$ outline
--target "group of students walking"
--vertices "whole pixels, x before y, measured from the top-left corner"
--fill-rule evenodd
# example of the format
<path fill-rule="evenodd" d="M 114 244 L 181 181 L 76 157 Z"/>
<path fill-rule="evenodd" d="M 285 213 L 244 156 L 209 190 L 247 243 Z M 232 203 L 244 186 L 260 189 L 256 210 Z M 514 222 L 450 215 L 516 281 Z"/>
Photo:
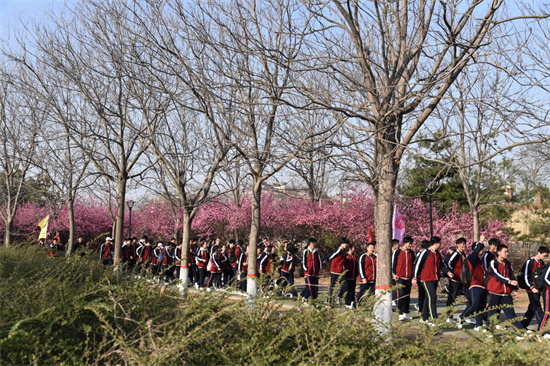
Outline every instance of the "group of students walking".
<path fill-rule="evenodd" d="M 418 308 L 422 321 L 433 326 L 433 319 L 437 318 L 437 298 L 436 291 L 443 274 L 449 278 L 447 306 L 446 311 L 448 315 L 447 322 L 456 322 L 457 327 L 461 329 L 465 320 L 475 323 L 474 331 L 486 331 L 484 325 L 489 325 L 491 317 L 496 314 L 498 319 L 502 310 L 517 329 L 529 333 L 528 327 L 534 317 L 537 320 L 538 330 L 542 331 L 548 321 L 550 292 L 550 264 L 545 264 L 544 259 L 548 257 L 549 249 L 543 245 L 538 249 L 537 254 L 526 262 L 520 271 L 520 280 L 516 278 L 511 263 L 508 259 L 509 253 L 508 246 L 493 238 L 488 241 L 489 249 L 485 251 L 485 245 L 481 242 L 474 242 L 471 247 L 471 253 L 466 255 L 466 239 L 460 238 L 456 240 L 456 249 L 444 259 L 439 251 L 441 240 L 438 236 L 421 242 L 421 249 L 417 254 L 412 251 L 413 237 L 405 237 L 400 249 L 399 242 L 394 243 L 395 248 L 392 257 L 392 273 L 394 281 L 399 286 L 396 299 L 400 320 L 410 319 L 410 294 L 412 286 L 418 285 Z M 513 296 L 518 297 L 518 287 L 525 288 L 529 298 L 529 307 L 522 320 L 518 320 L 513 305 Z M 466 308 L 453 320 L 453 313 L 459 291 L 464 293 L 467 300 Z M 545 334 L 544 338 L 550 338 L 550 334 Z M 475 315 L 475 322 L 469 318 Z"/>
<path fill-rule="evenodd" d="M 418 285 L 418 309 L 421 321 L 433 326 L 433 320 L 438 317 L 437 308 L 437 291 L 439 283 L 443 276 L 448 277 L 448 295 L 446 303 L 447 322 L 456 322 L 457 328 L 462 328 L 465 321 L 475 324 L 474 331 L 485 331 L 491 317 L 503 311 L 517 329 L 530 332 L 527 328 L 535 318 L 540 332 L 548 322 L 550 308 L 550 264 L 543 263 L 550 253 L 549 247 L 541 246 L 534 257 L 528 259 L 522 267 L 517 279 L 508 257 L 509 249 L 496 238 L 490 238 L 487 251 L 483 242 L 473 242 L 470 254 L 466 255 L 466 238 L 456 239 L 456 245 L 444 259 L 439 251 L 441 239 L 435 236 L 420 243 L 420 251 L 416 254 L 412 248 L 415 240 L 409 236 L 392 242 L 392 283 L 397 289 L 394 295 L 399 320 L 411 320 L 411 288 Z M 354 245 L 342 237 L 337 249 L 323 260 L 315 238 L 310 238 L 304 251 L 298 257 L 298 247 L 285 241 L 282 254 L 277 252 L 277 247 L 260 242 L 257 251 L 257 268 L 266 289 L 273 287 L 273 275 L 278 272 L 277 284 L 287 287 L 287 296 L 316 299 L 319 293 L 319 276 L 324 262 L 330 262 L 330 282 L 327 302 L 344 303 L 349 309 L 375 293 L 377 259 L 375 242 L 367 244 L 365 252 L 358 257 Z M 248 268 L 248 258 L 247 249 L 243 241 L 230 240 L 227 245 L 221 243 L 219 238 L 214 241 L 195 238 L 190 240 L 189 263 L 189 283 L 197 288 L 220 288 L 226 285 L 232 285 L 246 292 Z M 140 241 L 135 238 L 125 240 L 122 246 L 122 257 L 123 267 L 163 278 L 170 281 L 180 277 L 182 246 L 173 239 L 165 245 L 161 242 L 156 245 L 145 235 Z M 529 307 L 522 320 L 518 321 L 513 305 L 513 296 L 518 297 L 518 288 L 526 289 L 529 300 Z M 107 266 L 113 264 L 114 244 L 109 236 L 99 249 L 101 262 Z M 461 291 L 467 299 L 466 308 L 454 318 L 454 306 Z M 299 296 L 294 286 L 296 268 L 303 272 L 305 285 Z M 52 253 L 58 250 L 59 243 L 50 244 Z M 359 292 L 355 292 L 359 281 Z"/>

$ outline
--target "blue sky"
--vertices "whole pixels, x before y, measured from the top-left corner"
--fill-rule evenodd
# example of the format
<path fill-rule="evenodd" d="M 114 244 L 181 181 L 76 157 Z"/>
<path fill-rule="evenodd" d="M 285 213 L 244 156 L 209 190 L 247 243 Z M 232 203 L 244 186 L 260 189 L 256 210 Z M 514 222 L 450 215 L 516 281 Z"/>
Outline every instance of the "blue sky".
<path fill-rule="evenodd" d="M 0 0 L 0 38 L 5 38 L 9 33 L 8 29 L 11 27 L 19 27 L 20 24 L 19 17 L 24 21 L 35 19 L 41 19 L 48 10 L 53 8 L 54 9 L 63 7 L 65 3 L 74 3 L 79 0 Z"/>

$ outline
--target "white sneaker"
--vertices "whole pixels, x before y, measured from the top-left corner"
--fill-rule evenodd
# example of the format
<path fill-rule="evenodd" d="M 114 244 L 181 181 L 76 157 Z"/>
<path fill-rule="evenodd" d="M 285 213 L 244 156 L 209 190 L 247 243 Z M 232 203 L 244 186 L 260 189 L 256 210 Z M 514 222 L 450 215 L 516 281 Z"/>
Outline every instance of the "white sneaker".
<path fill-rule="evenodd" d="M 352 305 L 345 305 L 345 308 L 351 310 L 352 309 Z"/>
<path fill-rule="evenodd" d="M 521 341 L 525 339 L 525 337 L 523 336 L 519 336 L 519 335 L 515 337 L 516 342 L 517 341 Z"/>
<path fill-rule="evenodd" d="M 400 316 L 399 314 L 399 321 L 407 320 L 407 318 L 405 314 L 401 314 Z"/>
<path fill-rule="evenodd" d="M 199 284 L 198 283 L 194 283 L 196 284 L 194 285 L 197 290 L 199 289 Z"/>
<path fill-rule="evenodd" d="M 207 288 L 206 290 L 207 292 L 211 292 L 211 288 Z"/>
<path fill-rule="evenodd" d="M 496 326 L 495 324 L 495 329 L 498 330 L 505 330 L 505 327 L 502 326 L 497 324 Z"/>
<path fill-rule="evenodd" d="M 412 320 L 412 316 L 411 318 L 410 313 L 405 313 L 404 315 L 407 320 Z"/>
<path fill-rule="evenodd" d="M 476 324 L 476 320 L 472 318 L 467 318 L 466 321 L 467 323 L 472 324 Z"/>
<path fill-rule="evenodd" d="M 486 333 L 487 331 L 487 329 L 483 326 L 477 326 L 473 329 L 475 330 L 473 331 L 480 332 Z"/>
<path fill-rule="evenodd" d="M 396 301 L 392 301 L 392 306 L 397 306 Z"/>
<path fill-rule="evenodd" d="M 525 332 L 525 334 L 531 334 L 534 332 L 531 330 L 527 329 Z"/>
<path fill-rule="evenodd" d="M 426 324 L 431 327 L 435 327 L 435 324 L 433 322 L 427 321 Z"/>
<path fill-rule="evenodd" d="M 463 329 L 463 324 L 462 323 L 458 323 L 457 321 L 456 325 L 458 329 Z"/>
<path fill-rule="evenodd" d="M 550 340 L 550 333 L 547 333 L 541 337 L 543 338 L 541 339 Z"/>
<path fill-rule="evenodd" d="M 447 318 L 446 322 L 449 323 L 453 323 L 454 322 L 453 318 Z"/>
<path fill-rule="evenodd" d="M 421 323 L 425 323 L 428 322 L 423 320 L 423 319 L 420 319 L 419 322 Z"/>

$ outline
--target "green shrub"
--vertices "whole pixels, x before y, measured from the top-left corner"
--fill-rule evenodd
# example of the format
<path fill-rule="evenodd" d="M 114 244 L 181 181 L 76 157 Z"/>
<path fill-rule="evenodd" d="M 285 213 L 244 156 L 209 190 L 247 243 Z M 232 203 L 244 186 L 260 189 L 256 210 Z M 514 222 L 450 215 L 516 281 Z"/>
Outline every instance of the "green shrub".
<path fill-rule="evenodd" d="M 44 250 L 32 248 L 0 248 L 0 279 L 2 286 L 0 297 L 0 363 L 5 364 L 73 364 L 226 365 L 322 365 L 386 364 L 399 365 L 545 365 L 548 343 L 516 344 L 512 336 L 506 337 L 438 340 L 435 336 L 436 331 L 425 327 L 418 330 L 404 324 L 395 324 L 390 334 L 391 341 L 378 335 L 375 322 L 369 312 L 372 304 L 361 310 L 341 312 L 328 309 L 322 301 L 287 309 L 280 300 L 257 299 L 254 306 L 227 296 L 222 293 L 192 293 L 186 297 L 181 295 L 175 286 L 156 286 L 144 279 L 136 279 L 129 272 L 115 273 L 112 268 L 104 269 L 92 252 L 67 258 L 49 258 Z"/>

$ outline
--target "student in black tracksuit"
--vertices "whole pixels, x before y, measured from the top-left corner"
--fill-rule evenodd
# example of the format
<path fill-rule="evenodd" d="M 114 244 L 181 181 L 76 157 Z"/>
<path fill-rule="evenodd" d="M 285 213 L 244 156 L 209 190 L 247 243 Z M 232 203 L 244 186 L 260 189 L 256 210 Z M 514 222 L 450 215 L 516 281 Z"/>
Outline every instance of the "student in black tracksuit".
<path fill-rule="evenodd" d="M 541 324 L 544 313 L 540 302 L 541 296 L 539 292 L 534 286 L 530 279 L 531 275 L 536 269 L 545 265 L 544 260 L 547 258 L 550 251 L 548 247 L 541 246 L 538 250 L 536 255 L 528 260 L 525 265 L 524 281 L 526 285 L 526 289 L 529 299 L 529 305 L 524 317 L 525 318 L 522 322 L 522 325 L 527 328 L 534 316 L 535 318 L 536 316 L 537 324 Z"/>
<path fill-rule="evenodd" d="M 545 265 L 544 269 L 541 275 L 545 287 L 543 290 L 542 295 L 544 311 L 544 315 L 542 321 L 539 325 L 539 330 L 543 332 L 544 328 L 548 321 L 550 313 L 550 263 Z M 550 339 L 550 333 L 546 333 L 544 336 L 545 339 Z"/>
<path fill-rule="evenodd" d="M 237 265 L 237 269 L 238 287 L 241 291 L 246 292 L 247 290 L 247 280 L 248 264 L 248 260 L 247 247 L 243 245 L 242 247 L 243 249 L 239 257 Z"/>
<path fill-rule="evenodd" d="M 450 311 L 450 307 L 454 305 L 459 292 L 463 288 L 461 278 L 462 268 L 466 260 L 465 250 L 466 246 L 466 239 L 462 237 L 456 240 L 456 249 L 445 264 L 449 271 L 447 274 L 449 278 L 449 291 L 446 305 Z M 453 315 L 450 313 L 446 322 L 453 322 Z M 468 299 L 469 297 L 468 289 L 464 288 L 464 293 Z"/>
<path fill-rule="evenodd" d="M 418 311 L 419 315 L 423 314 L 422 313 L 422 308 L 424 303 L 425 297 L 425 291 L 423 286 L 418 286 L 418 302 L 416 306 L 416 308 Z M 428 247 L 429 248 L 431 244 L 429 240 L 422 240 L 420 246 L 421 250 L 416 255 L 413 268 L 415 268 L 418 261 L 424 251 L 429 250 Z"/>
<path fill-rule="evenodd" d="M 509 253 L 506 245 L 501 244 L 497 248 L 497 257 L 489 262 L 489 270 L 490 276 L 487 285 L 487 289 L 489 293 L 489 309 L 488 318 L 490 319 L 492 315 L 497 314 L 499 319 L 501 310 L 505 313 L 509 320 L 516 319 L 516 314 L 513 305 L 512 293 L 516 297 L 518 297 L 517 288 L 518 284 L 511 264 L 507 259 Z M 513 324 L 517 329 L 525 329 L 521 322 L 518 321 Z"/>
<path fill-rule="evenodd" d="M 290 286 L 290 297 L 297 297 L 297 292 L 294 286 L 294 274 L 295 268 L 297 264 L 299 265 L 300 261 L 296 254 L 297 250 L 295 246 L 290 244 L 286 244 L 286 250 L 283 256 L 281 272 L 281 278 L 284 278 L 284 286 Z"/>
<path fill-rule="evenodd" d="M 468 265 L 470 270 L 471 278 L 470 282 L 468 286 L 470 296 L 470 300 L 469 304 L 459 317 L 457 317 L 457 325 L 459 329 L 461 329 L 463 319 L 466 319 L 473 314 L 476 313 L 476 324 L 475 331 L 481 331 L 486 314 L 484 312 L 487 302 L 487 293 L 485 281 L 485 270 L 482 263 L 482 259 L 484 255 L 484 245 L 480 241 L 472 244 L 472 253 L 468 256 L 464 265 Z"/>

